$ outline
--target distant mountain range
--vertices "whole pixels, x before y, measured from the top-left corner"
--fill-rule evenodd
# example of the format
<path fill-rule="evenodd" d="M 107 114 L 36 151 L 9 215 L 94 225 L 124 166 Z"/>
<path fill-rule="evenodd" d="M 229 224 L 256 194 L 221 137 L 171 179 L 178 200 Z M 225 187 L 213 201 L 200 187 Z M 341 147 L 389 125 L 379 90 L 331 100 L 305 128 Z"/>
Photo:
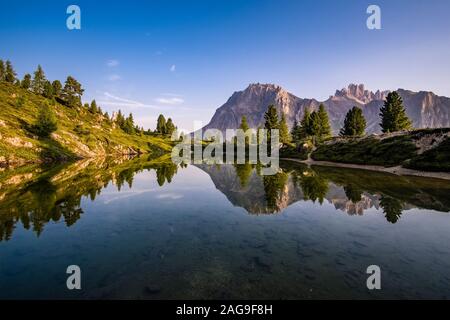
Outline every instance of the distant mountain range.
<path fill-rule="evenodd" d="M 271 103 L 277 107 L 279 114 L 284 113 L 291 128 L 295 119 L 301 120 L 305 109 L 316 110 L 322 102 L 328 111 L 334 134 L 338 133 L 343 124 L 346 113 L 354 106 L 362 108 L 367 124 L 367 133 L 380 133 L 380 124 L 379 111 L 389 91 L 378 91 L 374 92 L 367 90 L 363 84 L 351 84 L 346 88 L 337 91 L 325 101 L 321 101 L 314 99 L 300 98 L 288 92 L 277 84 L 251 84 L 244 90 L 233 93 L 226 103 L 217 109 L 209 124 L 205 125 L 204 130 L 212 128 L 224 131 L 228 129 L 235 129 L 239 127 L 242 116 L 246 116 L 250 127 L 255 128 L 264 124 L 264 114 Z M 450 98 L 436 95 L 432 92 L 423 91 L 417 92 L 401 89 L 397 89 L 398 92 L 403 99 L 408 115 L 412 120 L 415 128 L 438 127 L 450 127 Z"/>

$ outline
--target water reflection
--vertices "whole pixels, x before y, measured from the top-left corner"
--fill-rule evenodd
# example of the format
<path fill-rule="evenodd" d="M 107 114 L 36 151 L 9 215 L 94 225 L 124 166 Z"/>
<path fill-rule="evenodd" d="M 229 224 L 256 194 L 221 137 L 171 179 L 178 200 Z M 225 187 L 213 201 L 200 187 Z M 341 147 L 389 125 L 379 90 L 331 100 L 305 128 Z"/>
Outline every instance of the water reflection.
<path fill-rule="evenodd" d="M 229 166 L 225 165 L 219 166 L 197 165 L 201 169 L 209 174 L 217 189 L 226 195 L 229 201 L 236 206 L 243 207 L 251 214 L 271 214 L 281 212 L 293 203 L 300 201 L 311 201 L 320 205 L 327 201 L 333 204 L 335 208 L 345 212 L 350 215 L 362 215 L 364 211 L 373 208 L 383 210 L 387 221 L 394 223 L 398 221 L 403 211 L 414 207 L 445 212 L 450 212 L 450 201 L 447 196 L 450 191 L 450 183 L 444 180 L 399 176 L 383 173 L 360 170 L 314 166 L 312 168 L 304 165 L 288 162 L 282 162 L 280 171 L 275 175 L 261 177 L 258 166 L 249 164 Z"/>
<path fill-rule="evenodd" d="M 170 183 L 177 170 L 177 166 L 168 161 L 160 161 L 149 158 L 142 158 L 130 159 L 125 158 L 121 159 L 91 159 L 69 164 L 62 165 L 49 169 L 45 167 L 35 166 L 26 167 L 13 171 L 4 171 L 0 176 L 0 240 L 10 240 L 17 223 L 21 223 L 25 229 L 32 230 L 38 237 L 42 232 L 45 225 L 51 221 L 55 222 L 63 221 L 68 228 L 78 221 L 83 213 L 81 206 L 81 197 L 88 197 L 93 201 L 110 182 L 120 191 L 125 184 L 132 188 L 134 175 L 145 170 L 155 170 L 159 186 Z"/>
<path fill-rule="evenodd" d="M 336 208 L 350 215 L 361 215 L 370 208 L 380 209 L 384 214 L 387 221 L 394 223 L 398 222 L 403 212 L 414 207 L 446 212 L 450 211 L 450 183 L 446 181 L 413 177 L 401 177 L 375 172 L 325 167 L 310 167 L 290 162 L 282 163 L 280 171 L 274 176 L 262 176 L 258 165 L 247 164 L 233 165 L 195 165 L 200 169 L 207 173 L 218 190 L 223 193 L 234 206 L 243 207 L 249 214 L 271 214 L 278 213 L 297 201 L 311 201 L 321 206 L 326 200 Z M 110 182 L 120 191 L 125 184 L 132 189 L 134 174 L 144 171 L 155 171 L 157 183 L 160 187 L 172 182 L 173 177 L 186 165 L 179 167 L 169 161 L 164 161 L 146 158 L 108 160 L 104 159 L 87 160 L 48 169 L 40 166 L 31 166 L 12 171 L 5 170 L 0 173 L 0 241 L 10 239 L 17 224 L 21 223 L 25 229 L 31 230 L 39 237 L 47 223 L 63 221 L 68 228 L 76 223 L 83 215 L 81 201 L 84 196 L 94 200 Z"/>

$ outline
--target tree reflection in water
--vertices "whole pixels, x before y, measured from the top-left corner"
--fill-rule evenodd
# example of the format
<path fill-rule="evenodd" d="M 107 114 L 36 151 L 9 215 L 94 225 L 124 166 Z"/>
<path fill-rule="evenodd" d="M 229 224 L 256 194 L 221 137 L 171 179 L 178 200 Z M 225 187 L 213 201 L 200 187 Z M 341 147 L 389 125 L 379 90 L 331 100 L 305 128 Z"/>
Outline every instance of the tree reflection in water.
<path fill-rule="evenodd" d="M 373 207 L 382 212 L 389 223 L 397 223 L 403 211 L 415 207 L 445 212 L 450 211 L 450 185 L 449 181 L 412 177 L 401 177 L 382 173 L 349 169 L 299 165 L 292 163 L 282 163 L 281 168 L 277 174 L 269 176 L 261 176 L 261 166 L 247 163 L 236 165 L 194 165 L 207 173 L 218 190 L 224 194 L 233 205 L 243 207 L 249 214 L 271 214 L 280 212 L 294 203 L 301 201 L 311 201 L 321 206 L 325 201 L 350 214 L 362 214 L 366 210 Z M 69 227 L 76 223 L 84 213 L 81 207 L 82 196 L 94 200 L 111 181 L 119 191 L 126 185 L 132 189 L 134 175 L 143 171 L 155 170 L 157 183 L 160 187 L 170 182 L 180 169 L 170 161 L 143 157 L 134 159 L 121 159 L 109 160 L 103 159 L 89 160 L 63 165 L 49 169 L 33 166 L 0 172 L 0 241 L 10 240 L 18 222 L 27 230 L 31 230 L 38 236 L 42 233 L 46 224 L 52 221 L 63 221 Z M 188 166 L 183 164 L 179 167 Z"/>
<path fill-rule="evenodd" d="M 365 210 L 374 207 L 384 213 L 386 220 L 392 223 L 397 222 L 403 210 L 414 207 L 446 212 L 450 211 L 450 199 L 446 196 L 450 191 L 450 185 L 449 181 L 416 177 L 397 176 L 389 174 L 369 171 L 327 167 L 309 167 L 305 165 L 289 162 L 281 162 L 281 168 L 277 174 L 270 176 L 262 176 L 259 165 L 244 164 L 229 166 L 220 166 L 196 165 L 201 169 L 209 174 L 217 189 L 224 193 L 233 205 L 243 207 L 251 214 L 268 214 L 277 213 L 296 202 L 301 201 L 311 201 L 321 206 L 326 200 L 337 208 L 350 214 L 362 214 Z"/>
<path fill-rule="evenodd" d="M 132 189 L 134 175 L 144 170 L 156 170 L 158 184 L 162 186 L 166 183 L 170 183 L 177 170 L 177 166 L 171 162 L 163 162 L 155 161 L 150 158 L 146 159 L 133 159 L 109 160 L 105 159 L 89 160 L 58 166 L 49 170 L 33 166 L 5 172 L 0 176 L 0 240 L 10 240 L 17 222 L 20 222 L 25 229 L 31 229 L 38 236 L 42 233 L 45 225 L 51 221 L 57 222 L 63 220 L 68 228 L 76 223 L 83 213 L 81 206 L 82 196 L 89 197 L 93 202 L 111 180 L 119 192 L 126 183 Z"/>

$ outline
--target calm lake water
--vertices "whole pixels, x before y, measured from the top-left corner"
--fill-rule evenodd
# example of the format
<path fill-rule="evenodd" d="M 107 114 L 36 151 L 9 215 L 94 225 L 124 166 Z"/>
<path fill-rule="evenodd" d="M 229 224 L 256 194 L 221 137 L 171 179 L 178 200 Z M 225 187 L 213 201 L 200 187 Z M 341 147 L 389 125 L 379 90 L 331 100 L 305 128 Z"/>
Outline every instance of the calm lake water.
<path fill-rule="evenodd" d="M 277 175 L 263 177 L 258 174 L 258 167 L 247 165 L 191 165 L 180 167 L 169 163 L 163 164 L 147 159 L 134 159 L 126 161 L 84 161 L 47 170 L 38 166 L 0 172 L 0 298 L 61 298 L 224 299 L 397 298 L 450 298 L 450 181 L 395 176 L 365 171 L 306 166 L 285 162 Z M 70 265 L 79 265 L 82 273 L 82 290 L 69 291 L 66 287 L 66 268 Z M 374 264 L 381 267 L 381 290 L 369 291 L 366 286 L 366 267 Z"/>

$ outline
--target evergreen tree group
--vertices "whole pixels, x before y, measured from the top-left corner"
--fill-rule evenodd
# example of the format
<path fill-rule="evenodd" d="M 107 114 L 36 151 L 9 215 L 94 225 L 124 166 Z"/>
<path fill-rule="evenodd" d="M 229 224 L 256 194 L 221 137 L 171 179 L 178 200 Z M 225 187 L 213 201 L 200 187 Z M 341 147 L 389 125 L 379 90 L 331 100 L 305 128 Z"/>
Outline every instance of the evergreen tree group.
<path fill-rule="evenodd" d="M 279 135 L 280 143 L 287 144 L 291 142 L 291 137 L 287 123 L 285 114 L 283 112 L 279 120 L 277 109 L 274 105 L 270 105 L 264 116 L 265 121 L 264 126 L 265 129 L 268 130 L 268 136 L 267 138 L 269 142 L 271 138 L 271 130 L 279 130 Z M 259 138 L 258 141 L 259 144 Z"/>
<path fill-rule="evenodd" d="M 324 105 L 320 103 L 318 110 L 311 113 L 310 110 L 306 109 L 302 119 L 299 124 L 296 120 L 291 132 L 292 137 L 294 138 L 294 142 L 298 144 L 303 140 L 311 137 L 318 141 L 321 141 L 327 137 L 331 136 L 331 127 L 328 115 Z"/>
<path fill-rule="evenodd" d="M 364 135 L 366 126 L 366 121 L 363 114 L 362 109 L 358 108 L 359 107 L 354 106 L 346 115 L 343 128 L 339 131 L 341 136 L 360 136 Z"/>
<path fill-rule="evenodd" d="M 171 118 L 165 119 L 164 115 L 160 114 L 157 119 L 157 123 L 155 132 L 158 134 L 171 136 L 176 130 L 177 128 L 173 122 Z"/>

